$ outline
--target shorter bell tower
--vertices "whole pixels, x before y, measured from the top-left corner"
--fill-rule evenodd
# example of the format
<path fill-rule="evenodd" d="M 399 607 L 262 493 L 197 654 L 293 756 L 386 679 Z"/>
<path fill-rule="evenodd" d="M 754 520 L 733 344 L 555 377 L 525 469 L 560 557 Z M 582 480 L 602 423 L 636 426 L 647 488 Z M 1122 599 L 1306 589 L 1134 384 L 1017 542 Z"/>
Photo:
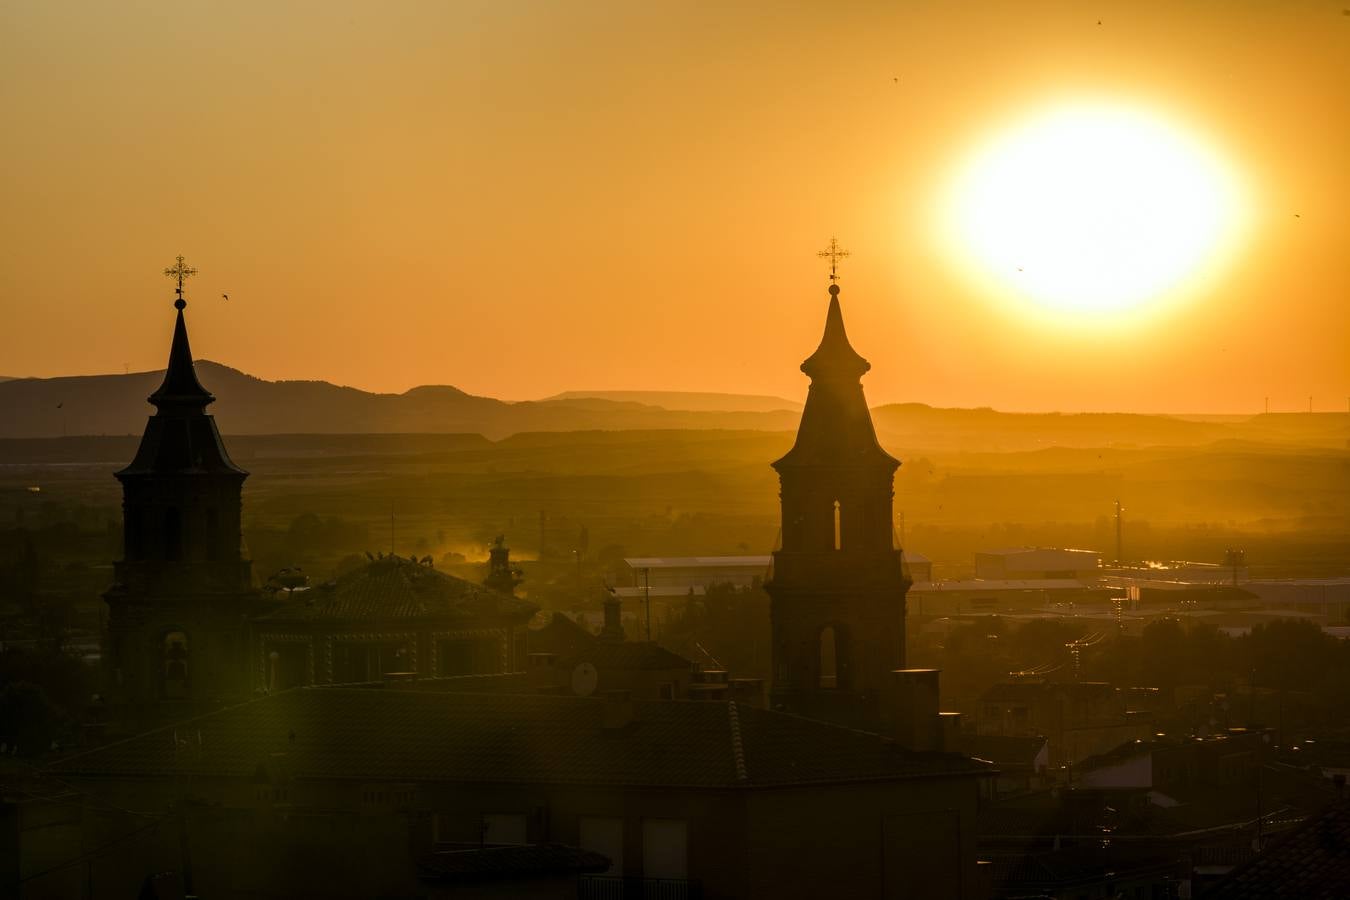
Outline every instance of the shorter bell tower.
<path fill-rule="evenodd" d="M 849 344 L 832 267 L 826 323 L 820 345 L 800 368 L 812 380 L 795 444 L 773 467 L 780 477 L 781 546 L 773 555 L 773 573 L 765 588 L 771 598 L 773 673 L 772 699 L 776 708 L 868 729 L 889 718 L 884 699 L 892 682 L 892 671 L 905 667 L 905 596 L 910 585 L 893 531 L 893 479 L 900 462 L 881 449 L 859 379 L 871 366 Z M 831 262 L 843 253 L 832 241 Z"/>
<path fill-rule="evenodd" d="M 215 399 L 197 380 L 184 315 L 183 280 L 196 272 L 179 259 L 166 273 L 177 280 L 176 320 L 163 384 L 147 399 L 157 410 L 149 418 L 135 459 L 115 474 L 123 489 L 124 544 L 122 558 L 114 564 L 115 583 L 104 596 L 109 608 L 108 655 L 110 698 L 114 703 L 149 716 L 184 713 L 247 695 L 247 618 L 256 608 L 258 596 L 252 586 L 251 565 L 241 551 L 241 490 L 248 473 L 232 462 L 207 407 Z"/>

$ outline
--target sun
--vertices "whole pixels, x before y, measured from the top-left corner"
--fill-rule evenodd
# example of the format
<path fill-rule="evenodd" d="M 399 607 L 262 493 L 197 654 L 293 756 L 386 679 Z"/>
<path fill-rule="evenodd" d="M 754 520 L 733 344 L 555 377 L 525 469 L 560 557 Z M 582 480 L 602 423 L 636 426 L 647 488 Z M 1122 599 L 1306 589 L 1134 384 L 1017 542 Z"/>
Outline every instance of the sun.
<path fill-rule="evenodd" d="M 996 136 L 968 158 L 949 187 L 945 203 L 945 240 L 961 267 L 1002 286 L 1001 292 L 1033 303 L 1050 313 L 1097 317 L 1146 308 L 1218 264 L 1240 231 L 1242 205 L 1236 181 L 1218 156 L 1194 138 L 1160 118 L 1126 106 L 1083 103 L 1052 108 Z"/>

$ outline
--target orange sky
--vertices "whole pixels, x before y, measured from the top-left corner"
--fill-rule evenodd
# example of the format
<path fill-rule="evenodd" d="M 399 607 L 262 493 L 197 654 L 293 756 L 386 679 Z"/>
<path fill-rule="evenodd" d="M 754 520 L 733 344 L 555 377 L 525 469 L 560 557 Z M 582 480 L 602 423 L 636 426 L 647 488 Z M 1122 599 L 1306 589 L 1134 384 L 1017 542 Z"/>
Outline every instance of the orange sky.
<path fill-rule="evenodd" d="M 0 375 L 47 375 L 159 368 L 167 352 L 172 294 L 160 271 L 180 252 L 202 270 L 189 289 L 194 350 L 265 378 L 318 378 L 384 391 L 437 382 L 510 399 L 597 388 L 720 390 L 801 396 L 807 382 L 796 368 L 818 339 L 827 297 L 817 250 L 835 233 L 850 250 L 841 296 L 854 345 L 873 362 L 868 399 L 1013 409 L 1257 412 L 1268 394 L 1273 409 L 1346 409 L 1350 377 L 1350 20 L 1339 2 L 1213 2 L 768 4 L 546 2 L 75 3 L 12 0 L 0 7 Z M 986 294 L 941 254 L 934 238 L 935 197 L 958 161 L 998 126 L 1061 98 L 1103 96 L 1156 111 L 1223 155 L 1253 197 L 1249 243 L 1222 276 L 1170 299 L 1145 325 L 1051 328 Z"/>

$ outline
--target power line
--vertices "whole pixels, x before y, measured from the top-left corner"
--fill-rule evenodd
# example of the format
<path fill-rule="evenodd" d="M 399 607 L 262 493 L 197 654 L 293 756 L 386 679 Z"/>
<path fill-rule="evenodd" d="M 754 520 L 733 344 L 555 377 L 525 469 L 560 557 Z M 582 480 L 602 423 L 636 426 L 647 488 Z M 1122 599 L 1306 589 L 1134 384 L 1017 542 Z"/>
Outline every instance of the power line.
<path fill-rule="evenodd" d="M 155 821 L 136 830 L 121 836 L 79 856 L 33 874 L 20 878 L 18 883 L 22 884 L 88 860 L 112 847 L 125 842 L 147 831 L 159 828 L 161 821 Z"/>

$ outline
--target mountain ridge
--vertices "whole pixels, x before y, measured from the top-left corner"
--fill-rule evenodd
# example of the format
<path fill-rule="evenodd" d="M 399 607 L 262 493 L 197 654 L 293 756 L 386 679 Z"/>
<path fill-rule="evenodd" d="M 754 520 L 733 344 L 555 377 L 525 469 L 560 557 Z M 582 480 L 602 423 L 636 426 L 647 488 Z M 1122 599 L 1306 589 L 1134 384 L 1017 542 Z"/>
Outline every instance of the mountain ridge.
<path fill-rule="evenodd" d="M 703 430 L 796 431 L 800 409 L 669 408 L 640 399 L 705 406 L 764 405 L 792 401 L 761 395 L 642 391 L 566 392 L 538 400 L 510 401 L 471 394 L 451 385 L 422 385 L 397 394 L 371 392 L 318 380 L 267 381 L 219 363 L 202 359 L 196 364 L 201 381 L 219 400 L 211 409 L 224 434 L 478 434 L 495 441 L 517 434 L 534 432 Z M 912 402 L 879 405 L 871 409 L 878 434 L 885 444 L 920 449 L 1003 452 L 1055 446 L 1191 446 L 1225 440 L 1312 444 L 1342 448 L 1350 446 L 1350 415 L 1342 413 L 1261 414 L 1248 417 L 1173 416 L 1137 413 L 1008 413 L 986 408 L 943 408 Z M 0 380 L 0 438 L 139 434 L 152 410 L 145 400 L 161 381 L 163 370 L 122 374 Z"/>

